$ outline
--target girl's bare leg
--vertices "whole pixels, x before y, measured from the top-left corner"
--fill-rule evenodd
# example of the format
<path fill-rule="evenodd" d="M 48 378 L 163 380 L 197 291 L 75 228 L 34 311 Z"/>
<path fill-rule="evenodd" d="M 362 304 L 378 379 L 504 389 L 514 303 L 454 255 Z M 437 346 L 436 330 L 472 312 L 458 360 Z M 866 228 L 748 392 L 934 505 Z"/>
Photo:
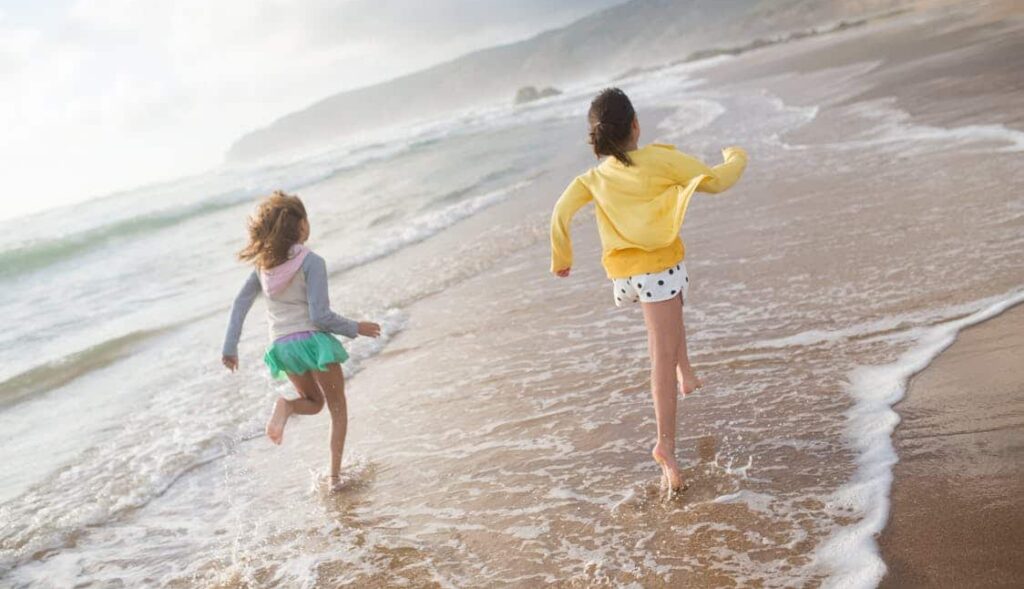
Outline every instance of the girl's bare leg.
<path fill-rule="evenodd" d="M 675 455 L 677 396 L 677 368 L 681 342 L 680 326 L 682 310 L 678 298 L 665 301 L 641 304 L 647 329 L 651 366 L 652 393 L 657 423 L 657 441 L 652 453 L 654 460 L 661 466 L 664 477 L 672 490 L 679 490 L 683 485 Z"/>
<path fill-rule="evenodd" d="M 326 371 L 312 373 L 326 400 L 331 417 L 330 440 L 330 450 L 331 456 L 330 473 L 332 485 L 338 483 L 347 429 L 347 406 L 344 391 L 344 376 L 339 363 L 331 363 Z"/>
<path fill-rule="evenodd" d="M 680 386 L 681 395 L 685 396 L 698 389 L 702 386 L 702 383 L 691 366 L 688 356 L 684 313 L 681 309 L 679 324 L 679 330 L 681 338 L 677 362 L 677 376 Z M 681 296 L 679 294 L 681 306 L 682 305 Z"/>
<path fill-rule="evenodd" d="M 266 432 L 269 438 L 276 444 L 282 444 L 283 434 L 287 421 L 292 414 L 300 414 L 307 415 L 319 413 L 324 404 L 324 399 L 311 373 L 287 375 L 299 394 L 300 399 L 288 400 L 280 397 L 276 400 L 273 412 L 266 426 Z"/>

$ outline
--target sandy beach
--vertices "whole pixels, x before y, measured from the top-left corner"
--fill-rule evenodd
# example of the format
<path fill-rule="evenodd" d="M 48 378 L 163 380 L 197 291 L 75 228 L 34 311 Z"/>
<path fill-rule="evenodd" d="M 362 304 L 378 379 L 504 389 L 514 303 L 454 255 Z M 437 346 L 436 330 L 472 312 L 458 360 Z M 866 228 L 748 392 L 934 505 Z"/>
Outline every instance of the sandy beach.
<path fill-rule="evenodd" d="M 1019 587 L 1024 585 L 1024 561 L 1019 557 L 1024 540 L 1024 412 L 1024 307 L 1015 307 L 1003 315 L 962 331 L 956 342 L 911 382 L 907 397 L 896 406 L 902 420 L 895 433 L 895 445 L 900 459 L 894 470 L 891 518 L 880 538 L 882 554 L 890 569 L 882 587 Z"/>
<path fill-rule="evenodd" d="M 110 228 L 107 217 L 160 197 L 131 195 L 75 212 L 100 224 L 28 252 L 55 272 L 11 271 L 5 313 L 34 315 L 51 322 L 5 335 L 10 359 L 0 382 L 0 463 L 9 468 L 0 487 L 0 586 L 314 587 L 722 587 L 1010 586 L 1019 583 L 1020 497 L 1007 491 L 1021 487 L 1021 307 L 970 328 L 928 367 L 961 326 L 1024 297 L 1024 182 L 1020 55 L 1024 55 L 1024 10 L 1015 2 L 938 5 L 735 55 L 666 66 L 616 80 L 638 104 L 643 142 L 668 142 L 713 163 L 725 145 L 744 145 L 752 161 L 741 183 L 724 195 L 695 197 L 683 228 L 691 286 L 685 308 L 691 358 L 707 386 L 680 406 L 678 455 L 690 490 L 676 498 L 663 497 L 650 451 L 654 433 L 644 326 L 639 308 L 616 309 L 603 271 L 592 209 L 583 209 L 572 226 L 576 261 L 568 281 L 549 275 L 548 223 L 552 205 L 569 180 L 596 162 L 585 141 L 587 102 L 604 80 L 528 106 L 500 105 L 260 175 L 196 180 L 212 197 L 181 210 L 133 212 Z M 227 306 L 248 271 L 233 260 L 255 194 L 236 190 L 292 178 L 312 218 L 311 247 L 327 260 L 335 310 L 384 324 L 381 340 L 346 342 L 350 425 L 341 493 L 327 493 L 322 483 L 327 420 L 321 415 L 290 421 L 283 446 L 270 445 L 261 432 L 268 408 L 288 387 L 270 380 L 260 361 L 267 341 L 259 303 L 242 337 L 239 373 L 229 374 L 218 364 Z M 175 252 L 198 235 L 211 255 L 201 275 Z M 67 276 L 67 300 L 51 301 L 52 276 Z M 905 395 L 906 378 L 924 368 Z M 127 295 L 117 285 L 142 284 Z"/>

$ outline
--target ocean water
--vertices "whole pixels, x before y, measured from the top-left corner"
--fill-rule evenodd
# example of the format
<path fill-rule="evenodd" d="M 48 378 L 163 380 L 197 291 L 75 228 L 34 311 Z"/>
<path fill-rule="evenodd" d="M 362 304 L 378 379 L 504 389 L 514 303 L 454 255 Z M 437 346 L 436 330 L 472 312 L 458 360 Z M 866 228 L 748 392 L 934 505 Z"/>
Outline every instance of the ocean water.
<path fill-rule="evenodd" d="M 599 86 L 583 85 L 523 108 L 500 105 L 362 137 L 286 163 L 217 170 L 0 225 L 0 316 L 9 319 L 0 339 L 0 585 L 19 587 L 114 586 L 520 586 L 873 585 L 885 570 L 872 537 L 884 524 L 894 456 L 890 436 L 906 380 L 943 349 L 959 330 L 1024 298 L 1024 205 L 1019 132 L 999 125 L 921 126 L 891 101 L 856 101 L 852 73 L 838 70 L 820 90 L 821 103 L 793 103 L 769 88 L 713 87 L 701 81 L 706 67 L 728 67 L 728 58 L 647 72 L 621 82 L 640 108 L 644 139 L 668 141 L 711 162 L 728 143 L 747 146 L 753 161 L 744 182 L 727 195 L 695 199 L 684 228 L 692 286 L 686 314 L 692 356 L 708 387 L 681 404 L 679 448 L 690 490 L 675 500 L 662 497 L 648 451 L 654 439 L 643 326 L 638 310 L 616 310 L 597 262 L 599 252 L 589 212 L 575 226 L 578 266 L 568 282 L 548 276 L 547 221 L 551 205 L 571 178 L 593 162 L 584 143 L 587 99 Z M 248 271 L 232 259 L 244 240 L 244 218 L 258 198 L 277 187 L 300 193 L 312 217 L 311 247 L 327 259 L 335 310 L 383 323 L 381 339 L 351 341 L 347 372 L 350 419 L 343 492 L 331 495 L 322 486 L 327 419 L 317 416 L 291 421 L 283 447 L 272 447 L 261 432 L 273 399 L 289 387 L 270 380 L 259 362 L 266 339 L 261 304 L 254 308 L 243 336 L 240 373 L 227 374 L 218 362 L 227 308 Z M 962 183 L 965 162 L 985 168 Z"/>

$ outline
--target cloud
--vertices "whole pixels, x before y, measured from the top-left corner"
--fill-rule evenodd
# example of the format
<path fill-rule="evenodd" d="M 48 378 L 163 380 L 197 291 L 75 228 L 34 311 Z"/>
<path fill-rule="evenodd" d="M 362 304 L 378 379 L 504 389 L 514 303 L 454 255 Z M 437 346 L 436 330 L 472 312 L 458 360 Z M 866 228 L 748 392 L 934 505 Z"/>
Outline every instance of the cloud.
<path fill-rule="evenodd" d="M 560 26 L 583 14 L 621 0 L 518 1 L 480 0 L 309 0 L 301 3 L 281 0 L 174 0 L 75 0 L 70 2 L 18 4 L 0 13 L 0 125 L 5 131 L 0 157 L 4 164 L 1 180 L 21 193 L 39 197 L 3 206 L 0 217 L 45 203 L 56 204 L 201 170 L 218 164 L 227 145 L 241 134 L 332 93 L 410 72 L 474 49 L 523 38 L 539 30 Z"/>

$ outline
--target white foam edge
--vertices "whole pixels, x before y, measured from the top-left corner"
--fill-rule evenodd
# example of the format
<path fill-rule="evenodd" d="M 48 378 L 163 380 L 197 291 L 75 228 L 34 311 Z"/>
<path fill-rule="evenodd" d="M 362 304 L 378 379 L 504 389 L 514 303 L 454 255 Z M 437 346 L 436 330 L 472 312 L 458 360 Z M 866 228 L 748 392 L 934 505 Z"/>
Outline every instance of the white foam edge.
<path fill-rule="evenodd" d="M 847 389 L 855 404 L 846 414 L 847 421 L 844 436 L 857 453 L 855 473 L 848 483 L 839 488 L 832 496 L 829 506 L 832 510 L 848 509 L 862 517 L 857 523 L 839 529 L 817 547 L 814 553 L 815 566 L 824 568 L 829 576 L 824 586 L 832 588 L 851 588 L 876 587 L 888 570 L 881 557 L 876 538 L 888 521 L 893 469 L 899 458 L 892 443 L 892 434 L 901 419 L 892 407 L 903 398 L 909 379 L 928 366 L 939 354 L 952 345 L 961 330 L 997 316 L 1014 306 L 1024 302 L 1024 290 L 1017 290 L 993 303 L 989 303 L 970 315 L 925 330 L 915 344 L 892 363 L 857 368 L 852 371 Z"/>

